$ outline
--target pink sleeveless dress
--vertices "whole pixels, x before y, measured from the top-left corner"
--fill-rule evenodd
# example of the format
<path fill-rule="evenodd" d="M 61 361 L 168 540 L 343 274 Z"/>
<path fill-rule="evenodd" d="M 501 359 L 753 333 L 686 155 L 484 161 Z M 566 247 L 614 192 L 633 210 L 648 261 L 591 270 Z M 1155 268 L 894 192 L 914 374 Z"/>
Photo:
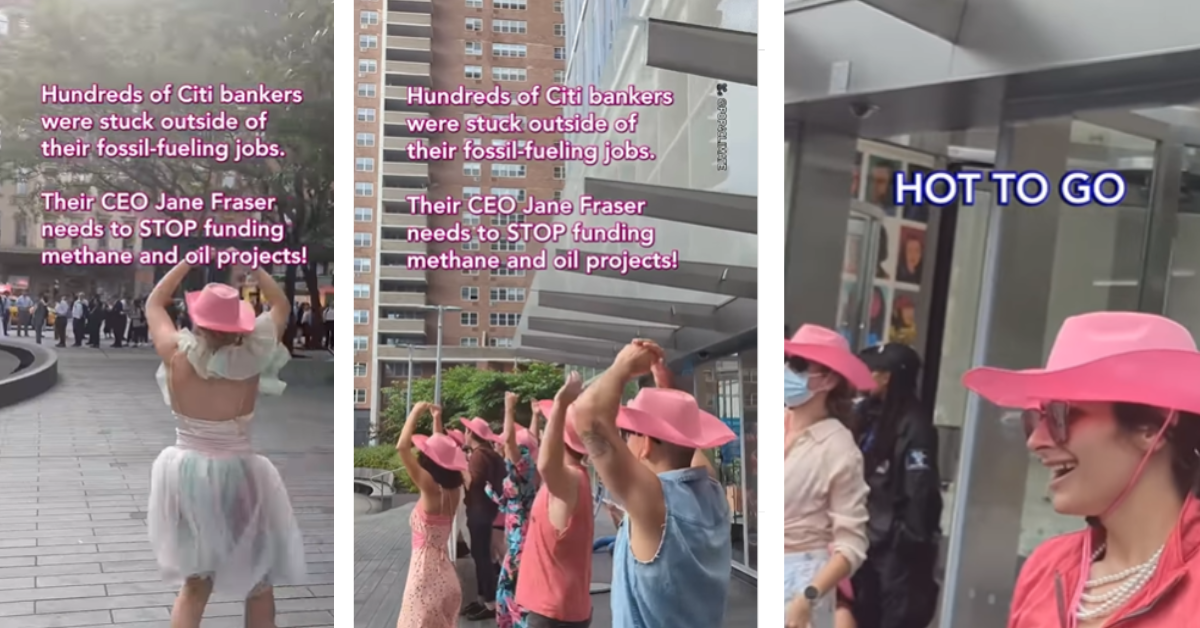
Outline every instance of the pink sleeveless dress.
<path fill-rule="evenodd" d="M 456 628 L 461 601 L 461 589 L 456 570 L 450 558 L 448 548 L 454 517 L 430 515 L 418 504 L 413 509 L 410 519 L 412 534 L 412 552 L 397 628 Z"/>

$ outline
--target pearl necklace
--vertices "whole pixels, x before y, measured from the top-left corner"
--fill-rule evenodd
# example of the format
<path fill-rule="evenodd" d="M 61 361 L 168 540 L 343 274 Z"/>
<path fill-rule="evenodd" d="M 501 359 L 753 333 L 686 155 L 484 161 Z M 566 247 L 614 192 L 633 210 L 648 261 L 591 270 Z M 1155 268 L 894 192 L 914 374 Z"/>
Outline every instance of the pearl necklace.
<path fill-rule="evenodd" d="M 1085 585 L 1085 591 L 1077 611 L 1077 617 L 1084 621 L 1108 616 L 1129 601 L 1153 577 L 1164 549 L 1160 547 L 1148 561 L 1111 575 L 1087 581 Z M 1086 591 L 1117 583 L 1122 584 L 1104 593 L 1098 594 L 1088 594 Z M 1107 546 L 1102 546 L 1092 555 L 1093 562 L 1097 561 L 1104 552 Z"/>

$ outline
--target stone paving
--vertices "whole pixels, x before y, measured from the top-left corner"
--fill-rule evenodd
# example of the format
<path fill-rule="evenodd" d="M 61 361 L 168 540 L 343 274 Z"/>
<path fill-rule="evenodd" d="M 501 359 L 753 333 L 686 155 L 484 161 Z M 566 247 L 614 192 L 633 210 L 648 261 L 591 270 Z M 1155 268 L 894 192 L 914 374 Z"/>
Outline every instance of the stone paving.
<path fill-rule="evenodd" d="M 146 519 L 150 466 L 160 450 L 174 442 L 172 419 L 153 378 L 159 360 L 149 349 L 104 349 L 60 348 L 59 384 L 46 395 L 0 410 L 0 626 L 18 628 L 83 628 L 118 625 L 127 628 L 166 628 L 176 591 L 161 582 L 147 538 Z M 261 399 L 255 423 L 255 444 L 281 470 L 306 540 L 310 577 L 303 585 L 277 587 L 277 624 L 282 628 L 333 626 L 333 389 L 295 387 L 281 397 Z M 205 628 L 231 628 L 244 626 L 242 601 L 213 596 L 202 624 Z"/>
<path fill-rule="evenodd" d="M 408 523 L 414 503 L 409 503 L 387 511 L 375 514 L 364 514 L 365 507 L 356 508 L 355 529 L 355 628 L 394 628 L 399 614 L 411 550 L 411 533 Z M 757 588 L 735 576 L 731 583 L 724 626 L 741 628 L 757 625 Z M 608 628 L 612 626 L 609 594 L 594 594 L 592 628 Z M 593 555 L 593 583 L 607 583 L 611 581 L 612 564 L 609 553 Z M 474 581 L 472 561 L 468 558 L 458 560 L 459 581 L 464 581 L 464 600 L 473 599 Z M 611 521 L 602 510 L 596 521 L 596 537 L 616 534 Z M 459 618 L 459 628 L 486 628 L 495 626 L 494 620 L 474 622 Z"/>

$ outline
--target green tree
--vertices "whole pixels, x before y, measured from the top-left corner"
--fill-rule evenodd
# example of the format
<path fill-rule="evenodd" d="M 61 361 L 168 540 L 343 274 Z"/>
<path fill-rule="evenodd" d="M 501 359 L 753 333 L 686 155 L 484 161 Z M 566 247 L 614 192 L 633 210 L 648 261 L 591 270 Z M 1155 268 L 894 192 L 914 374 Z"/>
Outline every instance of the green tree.
<path fill-rule="evenodd" d="M 517 421 L 528 426 L 530 419 L 529 400 L 552 399 L 565 380 L 562 367 L 546 363 L 535 362 L 522 364 L 514 372 L 480 370 L 470 366 L 458 366 L 443 371 L 441 404 L 448 428 L 457 427 L 461 418 L 483 417 L 497 429 L 502 425 L 505 393 L 509 390 L 520 395 L 522 403 L 518 406 Z M 380 443 L 395 442 L 406 418 L 407 387 L 402 380 L 384 389 L 385 403 L 380 412 L 380 428 L 377 438 Z M 413 403 L 434 400 L 435 386 L 434 377 L 413 380 L 412 391 Z M 430 417 L 424 416 L 418 426 L 418 432 L 427 433 L 431 430 Z"/>
<path fill-rule="evenodd" d="M 206 197 L 224 184 L 225 175 L 235 174 L 250 191 L 278 198 L 278 209 L 255 217 L 288 225 L 284 248 L 308 247 L 308 264 L 285 268 L 285 288 L 293 302 L 298 269 L 314 302 L 319 293 L 316 266 L 332 260 L 333 101 L 332 0 L 178 0 L 150 3 L 134 0 L 79 3 L 68 0 L 44 0 L 28 5 L 22 16 L 26 25 L 0 46 L 0 131 L 4 140 L 4 177 L 26 179 L 30 194 L 15 200 L 35 222 L 42 216 L 39 192 L 54 189 L 67 194 L 142 191 L 155 199 L 159 194 Z M 132 142 L 147 131 L 42 130 L 42 116 L 75 115 L 97 118 L 110 114 L 136 115 L 146 110 L 153 117 L 200 115 L 222 108 L 241 118 L 266 110 L 270 119 L 263 140 L 277 143 L 287 152 L 283 158 L 216 161 L 209 158 L 108 158 L 94 154 L 74 158 L 46 160 L 40 144 L 51 135 L 66 144 L 102 135 L 112 143 Z M 303 89 L 303 104 L 232 106 L 172 102 L 165 104 L 46 105 L 41 102 L 43 84 L 82 89 L 93 84 L 110 89 L 132 85 L 147 92 L 165 85 L 220 85 Z M 196 138 L 211 142 L 254 139 L 255 133 L 241 129 L 233 131 L 153 131 L 148 134 L 181 143 Z M 320 322 L 319 307 L 313 321 Z"/>

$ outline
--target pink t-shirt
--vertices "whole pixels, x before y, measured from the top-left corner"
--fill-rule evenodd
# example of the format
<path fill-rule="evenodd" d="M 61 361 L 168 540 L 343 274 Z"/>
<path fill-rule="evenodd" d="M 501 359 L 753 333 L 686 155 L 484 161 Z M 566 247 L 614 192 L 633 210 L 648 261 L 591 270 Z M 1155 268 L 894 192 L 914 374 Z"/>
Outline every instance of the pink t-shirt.
<path fill-rule="evenodd" d="M 577 503 L 566 528 L 561 534 L 554 527 L 550 519 L 549 507 L 551 496 L 545 483 L 540 487 L 532 507 L 521 558 L 520 572 L 516 592 L 516 602 L 521 608 L 561 622 L 581 622 L 591 618 L 591 600 L 590 591 L 594 529 L 590 482 L 587 472 L 581 467 L 575 466 L 579 480 Z"/>

